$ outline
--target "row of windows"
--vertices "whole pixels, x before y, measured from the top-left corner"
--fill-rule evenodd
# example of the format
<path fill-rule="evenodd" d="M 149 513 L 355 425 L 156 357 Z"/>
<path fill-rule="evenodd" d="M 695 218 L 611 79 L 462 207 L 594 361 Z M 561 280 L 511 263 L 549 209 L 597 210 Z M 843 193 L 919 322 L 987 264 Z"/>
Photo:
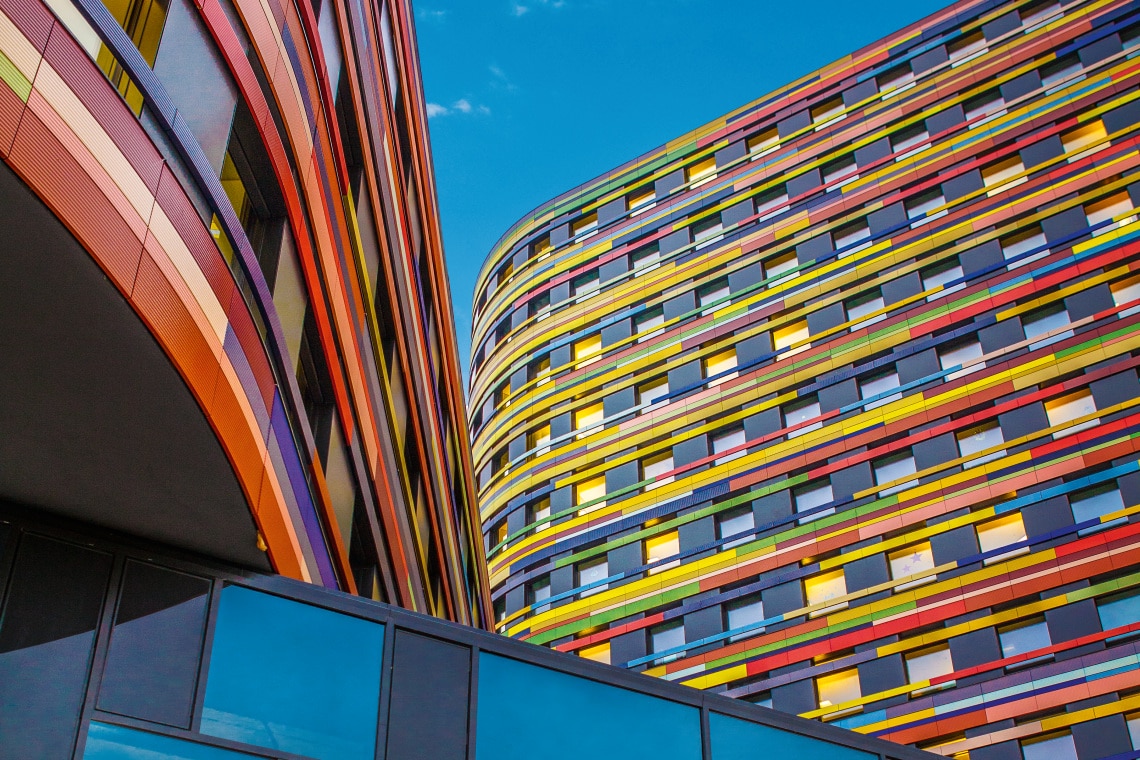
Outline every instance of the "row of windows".
<path fill-rule="evenodd" d="M 1038 70 L 1041 87 L 1046 94 L 1083 78 L 1083 64 L 1074 52 L 1058 60 L 1050 58 Z M 1005 99 L 999 89 L 995 88 L 968 99 L 963 104 L 963 114 L 969 128 L 974 128 L 1004 114 Z M 923 124 L 902 127 L 888 136 L 890 150 L 896 162 L 905 160 L 927 147 L 931 136 Z M 820 169 L 822 186 L 842 187 L 858 178 L 856 154 L 854 150 L 825 164 Z M 1103 125 L 1094 121 L 1064 133 L 1061 137 L 1066 155 L 1077 153 L 1082 147 L 1106 136 Z M 1025 169 L 1016 170 L 1019 158 L 1007 162 L 996 162 L 982 171 L 987 191 L 991 194 L 1002 191 L 1001 180 Z M 780 138 L 775 127 L 746 139 L 747 150 L 755 158 L 769 153 L 780 146 Z M 699 248 L 719 237 L 723 227 L 719 218 L 709 218 L 692 224 L 693 243 Z M 761 220 L 768 218 L 765 212 L 780 208 L 789 201 L 787 190 L 782 187 L 767 191 L 756 199 L 755 212 Z M 812 122 L 817 130 L 842 118 L 843 102 L 837 98 L 811 110 Z M 713 157 L 708 157 L 685 169 L 688 186 L 700 185 L 715 178 L 717 168 Z M 907 88 L 905 78 L 908 73 L 913 84 L 913 74 L 906 66 L 879 77 L 879 91 L 893 93 Z M 943 203 L 934 204 L 934 196 L 915 199 L 908 208 L 914 217 Z M 628 207 L 631 211 L 652 198 L 652 188 L 636 190 L 630 194 Z M 1140 42 L 1140 24 L 1123 35 L 1125 47 L 1129 48 Z M 597 213 L 593 212 L 584 216 L 581 231 L 597 232 Z M 857 239 L 858 229 L 852 228 L 836 232 L 836 248 L 841 249 L 840 240 Z M 504 266 L 492 288 L 508 280 L 514 266 L 512 259 Z M 581 281 L 597 280 L 597 270 L 577 277 Z M 537 249 L 547 253 L 551 250 L 548 235 Z M 975 52 L 983 50 L 970 41 L 960 49 Z M 876 155 L 866 165 L 879 164 L 885 158 Z M 494 344 L 489 342 L 479 355 L 488 355 Z M 902 80 L 895 74 L 905 69 Z M 955 49 L 951 51 L 950 62 L 954 62 Z M 590 292 L 584 288 L 572 294 Z M 572 231 L 579 229 L 572 223 Z"/>
<path fill-rule="evenodd" d="M 1098 236 L 1135 221 L 1134 204 L 1128 192 L 1120 191 L 1087 203 L 1082 207 L 1090 234 Z M 1024 266 L 1049 254 L 1049 244 L 1039 223 L 1035 223 L 997 240 L 1003 258 L 1010 269 Z M 881 286 L 860 293 L 843 303 L 843 312 L 851 331 L 864 329 L 886 319 L 886 303 Z M 943 289 L 928 296 L 929 300 L 966 287 L 964 268 L 956 256 L 920 271 L 923 291 Z M 801 319 L 772 331 L 773 350 L 806 350 L 811 333 L 807 319 Z M 798 266 L 796 251 L 789 251 L 761 262 L 761 272 L 769 287 L 781 284 Z M 604 349 L 600 332 L 580 338 L 571 346 L 571 362 L 579 368 L 602 358 Z M 731 295 L 727 277 L 721 277 L 697 289 L 697 302 L 702 314 L 724 303 Z M 632 321 L 633 339 L 639 342 L 659 335 L 665 321 L 664 312 L 658 307 L 640 315 Z M 1048 331 L 1056 321 L 1068 317 L 1049 314 L 1049 306 L 1040 313 L 1026 315 L 1026 335 L 1031 338 Z M 506 402 L 510 383 L 503 382 L 491 397 L 490 402 L 479 409 L 473 419 L 473 426 L 477 431 L 494 410 Z M 527 367 L 528 381 L 546 382 L 551 376 L 550 354 L 532 360 Z M 1137 288 L 1117 285 L 1113 296 L 1121 303 Z M 1031 345 L 1034 349 L 1069 336 L 1051 335 L 1049 341 Z M 868 234 L 864 221 L 861 235 Z"/>

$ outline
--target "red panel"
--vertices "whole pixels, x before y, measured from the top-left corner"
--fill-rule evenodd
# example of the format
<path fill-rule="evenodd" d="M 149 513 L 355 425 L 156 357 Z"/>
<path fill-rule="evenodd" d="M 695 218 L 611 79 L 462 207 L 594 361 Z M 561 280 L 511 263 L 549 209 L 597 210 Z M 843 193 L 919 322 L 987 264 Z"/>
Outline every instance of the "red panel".
<path fill-rule="evenodd" d="M 152 193 L 156 190 L 163 163 L 163 159 L 130 110 L 102 73 L 61 25 L 53 30 L 44 52 L 45 58 L 67 83 L 80 100 L 107 132 L 135 169 Z"/>
<path fill-rule="evenodd" d="M 56 22 L 55 18 L 45 6 L 38 2 L 27 2 L 27 0 L 0 0 L 0 10 L 9 17 L 36 49 L 42 52 L 47 42 L 51 30 Z"/>
<path fill-rule="evenodd" d="M 28 109 L 19 127 L 8 161 L 87 249 L 123 293 L 131 293 L 142 250 L 142 245 L 111 203 L 32 111 Z"/>
<path fill-rule="evenodd" d="M 182 189 L 180 184 L 168 167 L 164 166 L 156 195 L 157 202 L 192 254 L 221 304 L 227 304 L 236 288 L 232 275 L 213 238 L 191 202 Z"/>
<path fill-rule="evenodd" d="M 180 372 L 205 414 L 205 407 L 213 395 L 220 369 L 214 350 L 180 300 L 177 293 L 152 258 L 149 249 L 142 258 L 132 299 L 134 306 Z M 148 237 L 148 244 L 155 249 L 155 255 L 164 256 L 153 239 Z"/>

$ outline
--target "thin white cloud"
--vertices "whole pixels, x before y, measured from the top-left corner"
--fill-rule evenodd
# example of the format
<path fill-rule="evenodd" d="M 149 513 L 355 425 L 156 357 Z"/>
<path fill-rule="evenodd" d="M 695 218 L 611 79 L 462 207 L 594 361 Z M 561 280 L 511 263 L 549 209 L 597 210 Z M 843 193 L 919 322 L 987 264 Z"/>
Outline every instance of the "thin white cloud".
<path fill-rule="evenodd" d="M 513 5 L 512 11 L 512 15 L 516 17 L 520 17 L 524 15 L 529 11 L 529 7 L 524 5 L 518 4 L 517 3 Z"/>
<path fill-rule="evenodd" d="M 486 115 L 491 115 L 491 110 L 488 106 L 484 105 L 480 105 L 477 110 L 479 114 Z"/>
<path fill-rule="evenodd" d="M 457 115 L 468 115 L 472 114 L 485 115 L 491 115 L 491 109 L 487 106 L 483 104 L 474 105 L 467 98 L 461 98 L 453 103 L 450 107 L 429 101 L 426 106 L 427 115 L 429 119 Z"/>
<path fill-rule="evenodd" d="M 427 115 L 429 119 L 447 115 L 450 113 L 448 108 L 436 103 L 428 102 L 426 106 Z"/>
<path fill-rule="evenodd" d="M 471 113 L 472 109 L 471 103 L 465 99 L 459 99 L 453 104 L 452 108 L 459 112 L 466 114 Z"/>
<path fill-rule="evenodd" d="M 417 14 L 419 18 L 437 22 L 443 22 L 446 18 L 448 14 L 448 10 L 438 9 L 420 9 Z"/>

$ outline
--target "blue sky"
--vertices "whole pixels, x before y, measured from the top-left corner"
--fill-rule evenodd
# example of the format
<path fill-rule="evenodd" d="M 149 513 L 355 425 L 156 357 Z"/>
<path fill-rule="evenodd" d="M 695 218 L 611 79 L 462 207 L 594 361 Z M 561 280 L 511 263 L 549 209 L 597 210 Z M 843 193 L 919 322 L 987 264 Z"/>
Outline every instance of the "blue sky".
<path fill-rule="evenodd" d="M 540 203 L 911 23 L 947 4 L 944 0 L 877 0 L 873 2 L 730 0 L 419 0 L 414 5 L 444 236 L 462 365 L 468 365 L 472 293 L 479 267 L 501 233 Z"/>

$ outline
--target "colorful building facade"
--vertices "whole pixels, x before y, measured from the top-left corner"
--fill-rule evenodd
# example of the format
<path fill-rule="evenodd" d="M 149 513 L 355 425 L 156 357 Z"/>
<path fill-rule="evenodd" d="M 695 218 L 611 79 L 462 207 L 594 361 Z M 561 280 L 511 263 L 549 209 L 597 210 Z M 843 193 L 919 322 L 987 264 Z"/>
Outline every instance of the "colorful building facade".
<path fill-rule="evenodd" d="M 476 284 L 469 414 L 497 630 L 517 638 L 957 758 L 1008 760 L 1134 757 L 1140 744 L 1140 567 L 1138 450 L 1140 267 L 1140 6 L 1127 2 L 964 0 L 542 205 L 508 231 L 492 251 Z"/>
<path fill-rule="evenodd" d="M 0 499 L 453 620 L 483 626 L 488 618 L 485 572 L 479 557 L 469 452 L 410 8 L 405 2 L 350 3 L 9 0 L 0 3 L 0 211 L 5 217 L 1 372 L 11 385 L 2 403 Z"/>

